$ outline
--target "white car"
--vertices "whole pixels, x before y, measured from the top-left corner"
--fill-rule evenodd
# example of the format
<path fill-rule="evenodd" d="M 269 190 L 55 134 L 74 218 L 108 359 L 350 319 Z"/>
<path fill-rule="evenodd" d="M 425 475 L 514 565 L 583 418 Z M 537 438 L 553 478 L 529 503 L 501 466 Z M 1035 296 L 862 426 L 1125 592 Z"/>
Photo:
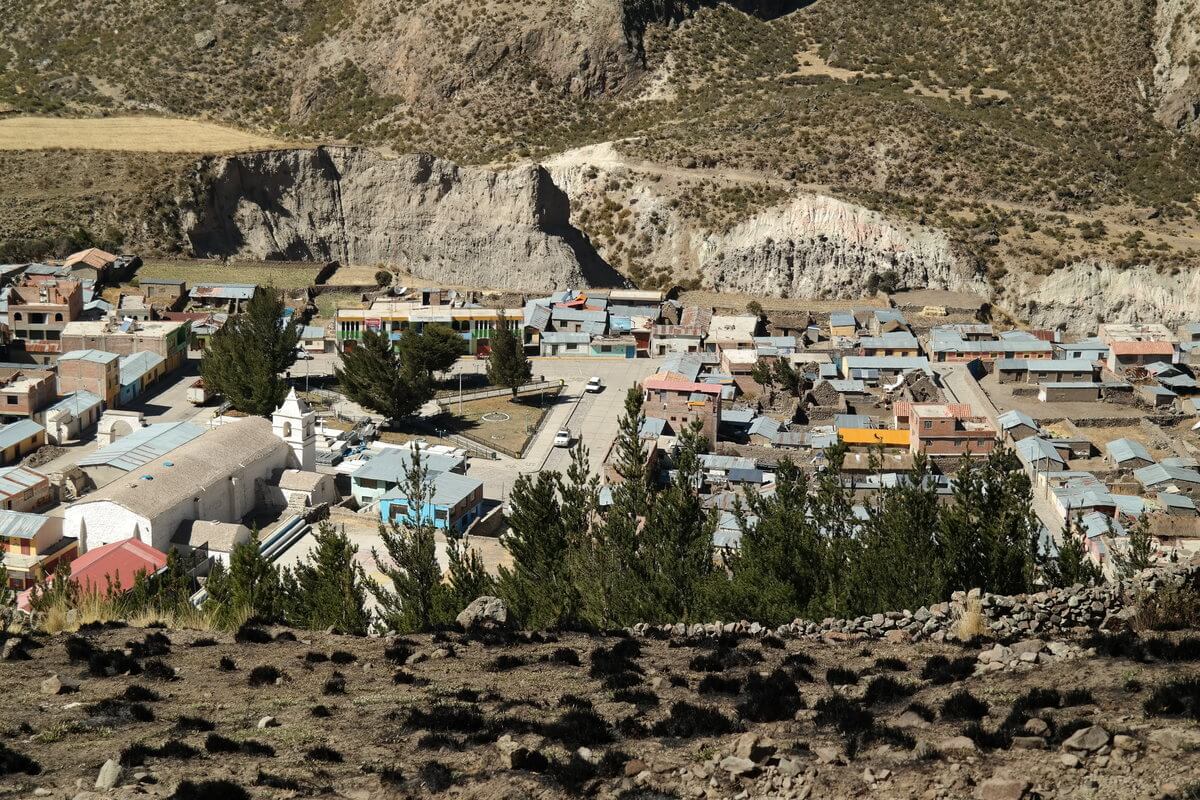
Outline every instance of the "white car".
<path fill-rule="evenodd" d="M 585 392 L 598 393 L 603 390 L 603 385 L 599 376 L 592 376 L 588 381 L 585 387 Z"/>
<path fill-rule="evenodd" d="M 553 442 L 553 447 L 570 447 L 572 440 L 571 432 L 567 429 L 560 429 L 555 435 Z"/>
<path fill-rule="evenodd" d="M 314 357 L 310 353 L 305 350 L 301 348 L 297 348 L 296 352 L 296 356 L 297 360 L 305 361 L 310 360 L 314 360 Z"/>

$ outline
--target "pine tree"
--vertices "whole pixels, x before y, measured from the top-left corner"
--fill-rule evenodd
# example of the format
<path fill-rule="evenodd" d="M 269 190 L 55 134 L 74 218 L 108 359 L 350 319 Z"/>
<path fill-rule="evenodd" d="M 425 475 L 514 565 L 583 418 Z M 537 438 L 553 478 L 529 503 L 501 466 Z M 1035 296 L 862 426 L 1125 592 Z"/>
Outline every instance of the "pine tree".
<path fill-rule="evenodd" d="M 7 622 L 9 613 L 15 607 L 16 599 L 16 595 L 9 585 L 9 581 L 7 568 L 4 562 L 4 552 L 0 549 L 0 623 Z M 6 625 L 0 625 L 0 631 L 5 629 Z"/>
<path fill-rule="evenodd" d="M 371 618 L 366 609 L 363 569 L 355 559 L 357 548 L 349 540 L 345 533 L 324 520 L 318 527 L 315 537 L 315 546 L 306 560 L 289 571 L 284 584 L 288 587 L 286 600 L 288 622 L 312 630 L 320 630 L 332 627 L 342 634 L 365 635 Z"/>
<path fill-rule="evenodd" d="M 640 620 L 646 609 L 647 590 L 642 582 L 644 573 L 639 563 L 638 540 L 651 508 L 651 487 L 645 447 L 639 433 L 642 421 L 640 390 L 635 386 L 627 394 L 613 450 L 614 469 L 621 480 L 611 486 L 612 502 L 603 519 L 579 544 L 572 559 L 572 573 L 580 594 L 580 618 L 587 624 L 598 627 L 610 627 Z"/>
<path fill-rule="evenodd" d="M 1124 548 L 1114 548 L 1113 560 L 1117 576 L 1122 580 L 1128 580 L 1154 563 L 1155 545 L 1149 530 L 1149 519 L 1143 514 L 1127 530 L 1127 538 Z M 1110 522 L 1110 535 L 1113 527 Z"/>
<path fill-rule="evenodd" d="M 449 626 L 466 606 L 479 597 L 492 595 L 495 591 L 495 581 L 487 572 L 479 552 L 471 547 L 467 536 L 447 535 L 447 555 L 448 567 L 445 581 L 439 584 L 435 596 L 435 622 Z"/>
<path fill-rule="evenodd" d="M 1044 570 L 1046 580 L 1052 586 L 1062 588 L 1078 584 L 1093 585 L 1100 583 L 1102 579 L 1101 572 L 1088 556 L 1083 544 L 1083 537 L 1077 526 L 1069 521 L 1064 527 L 1062 538 L 1057 557 L 1047 560 Z"/>
<path fill-rule="evenodd" d="M 532 367 L 524 351 L 523 345 L 518 335 L 500 322 L 490 338 L 491 353 L 487 368 L 487 375 L 492 384 L 509 388 L 512 394 L 512 399 L 516 400 L 518 388 L 529 382 L 532 375 Z"/>
<path fill-rule="evenodd" d="M 653 506 L 639 543 L 639 557 L 636 562 L 643 574 L 641 584 L 647 590 L 645 621 L 667 622 L 695 620 L 701 617 L 706 609 L 710 578 L 715 571 L 712 551 L 715 516 L 704 507 L 698 492 L 699 466 L 698 453 L 706 439 L 701 433 L 701 425 L 697 422 L 680 432 L 678 449 L 674 457 L 674 476 L 669 487 L 655 496 Z"/>
<path fill-rule="evenodd" d="M 229 569 L 214 563 L 204 587 L 208 595 L 204 608 L 221 627 L 236 628 L 247 619 L 255 619 L 269 623 L 278 622 L 283 618 L 284 604 L 279 570 L 262 555 L 257 529 L 247 541 L 236 544 L 231 552 Z"/>
<path fill-rule="evenodd" d="M 456 332 L 444 324 L 427 324 L 420 333 L 411 327 L 402 334 L 397 344 L 400 359 L 406 368 L 431 380 L 435 372 L 443 372 L 451 368 L 459 358 L 467 354 L 468 350 L 467 342 Z"/>
<path fill-rule="evenodd" d="M 437 602 L 442 580 L 442 571 L 436 559 L 435 531 L 431 520 L 424 511 L 432 497 L 432 488 L 419 453 L 415 453 L 413 463 L 401 485 L 410 511 L 401 522 L 381 524 L 379 530 L 386 558 L 373 548 L 372 555 L 378 571 L 389 579 L 392 585 L 390 590 L 369 576 L 365 583 L 378 604 L 378 626 L 387 631 L 414 632 L 429 630 L 434 624 L 438 610 Z"/>
<path fill-rule="evenodd" d="M 1038 559 L 1038 532 L 1040 527 L 1032 508 L 1032 486 L 1015 455 L 1006 448 L 998 448 L 980 463 L 967 463 L 955 474 L 954 501 L 940 512 L 939 537 L 939 557 L 943 596 L 956 590 L 979 587 L 986 591 L 1001 594 L 1016 594 L 1028 591 L 1032 586 Z"/>
<path fill-rule="evenodd" d="M 564 507 L 558 496 L 561 477 L 554 471 L 542 471 L 534 477 L 526 474 L 519 475 L 509 495 L 508 530 L 500 541 L 513 560 L 512 568 L 500 567 L 498 586 L 499 593 L 509 604 L 514 616 L 524 626 L 532 629 L 553 628 L 565 625 L 574 618 L 578 602 L 569 567 L 571 537 L 575 532 L 564 515 Z"/>
<path fill-rule="evenodd" d="M 295 317 L 284 323 L 282 294 L 269 286 L 259 290 L 247 305 L 244 312 L 233 316 L 211 337 L 201 363 L 201 372 L 206 386 L 222 395 L 236 410 L 267 417 L 281 405 L 288 391 L 287 381 L 280 375 L 294 364 L 300 332 Z"/>
<path fill-rule="evenodd" d="M 335 377 L 342 392 L 353 401 L 394 421 L 416 413 L 433 395 L 433 389 L 421 365 L 409 370 L 402 362 L 386 333 L 367 330 L 355 347 L 341 354 L 341 364 L 335 370 Z"/>
<path fill-rule="evenodd" d="M 861 549 L 850 570 L 851 601 L 848 611 L 854 615 L 917 607 L 940 601 L 941 587 L 937 567 L 937 530 L 939 514 L 935 487 L 928 460 L 917 457 L 913 470 L 894 485 L 876 493 L 867 508 L 867 516 L 860 533 Z"/>

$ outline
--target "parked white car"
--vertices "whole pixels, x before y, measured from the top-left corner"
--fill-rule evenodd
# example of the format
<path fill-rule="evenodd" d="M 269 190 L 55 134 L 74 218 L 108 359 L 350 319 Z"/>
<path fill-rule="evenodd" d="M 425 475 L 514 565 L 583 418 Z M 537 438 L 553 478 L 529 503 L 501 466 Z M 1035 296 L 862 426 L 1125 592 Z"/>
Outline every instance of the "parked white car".
<path fill-rule="evenodd" d="M 553 442 L 553 447 L 571 447 L 572 435 L 570 431 L 564 428 L 559 430 L 555 435 Z"/>
<path fill-rule="evenodd" d="M 604 387 L 600 377 L 596 376 L 592 376 L 588 381 L 584 390 L 591 393 L 598 393 L 602 391 Z"/>

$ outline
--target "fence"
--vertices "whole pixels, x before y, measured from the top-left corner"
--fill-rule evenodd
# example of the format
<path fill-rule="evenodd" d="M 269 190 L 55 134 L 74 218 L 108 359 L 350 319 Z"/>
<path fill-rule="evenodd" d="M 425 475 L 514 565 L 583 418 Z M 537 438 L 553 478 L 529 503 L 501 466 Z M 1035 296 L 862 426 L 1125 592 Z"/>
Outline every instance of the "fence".
<path fill-rule="evenodd" d="M 499 388 L 495 389 L 477 390 L 450 395 L 437 398 L 437 402 L 443 411 L 450 411 L 455 403 L 462 402 L 506 396 L 511 394 L 511 388 Z M 530 394 L 540 391 L 544 391 L 554 388 L 561 388 L 565 383 L 561 380 L 548 381 L 544 379 L 518 387 L 517 394 Z"/>

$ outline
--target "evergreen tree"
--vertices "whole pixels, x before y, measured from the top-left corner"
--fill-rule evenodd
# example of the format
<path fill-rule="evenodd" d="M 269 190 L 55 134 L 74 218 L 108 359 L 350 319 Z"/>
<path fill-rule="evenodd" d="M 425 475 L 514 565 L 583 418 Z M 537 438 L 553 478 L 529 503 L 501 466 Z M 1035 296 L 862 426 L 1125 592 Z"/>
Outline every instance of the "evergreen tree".
<path fill-rule="evenodd" d="M 397 344 L 400 359 L 407 369 L 420 374 L 431 380 L 435 372 L 443 372 L 451 368 L 459 358 L 467 354 L 468 350 L 467 342 L 456 332 L 444 324 L 429 324 L 419 333 L 411 327 L 402 334 Z"/>
<path fill-rule="evenodd" d="M 437 585 L 435 595 L 435 623 L 449 625 L 466 606 L 479 597 L 493 594 L 495 590 L 495 581 L 487 572 L 479 552 L 471 548 L 467 536 L 447 535 L 447 555 L 448 567 L 445 581 Z"/>
<path fill-rule="evenodd" d="M 205 586 L 208 597 L 204 607 L 221 627 L 234 628 L 251 618 L 270 623 L 283 619 L 284 601 L 279 569 L 265 559 L 261 551 L 257 530 L 254 530 L 249 540 L 235 545 L 230 555 L 230 564 L 227 571 L 218 561 L 210 571 Z"/>
<path fill-rule="evenodd" d="M 437 601 L 442 581 L 442 571 L 436 559 L 435 531 L 432 521 L 424 511 L 432 497 L 432 488 L 418 451 L 401 486 L 410 509 L 403 520 L 380 525 L 379 532 L 386 558 L 373 548 L 372 554 L 377 570 L 390 580 L 392 588 L 386 588 L 373 578 L 367 577 L 367 587 L 376 600 L 378 624 L 384 630 L 398 632 L 416 632 L 429 630 L 435 622 L 438 611 Z"/>
<path fill-rule="evenodd" d="M 861 547 L 849 571 L 850 603 L 846 611 L 854 615 L 918 607 L 938 600 L 942 589 L 935 563 L 937 552 L 936 534 L 939 516 L 936 491 L 927 459 L 918 457 L 910 474 L 903 476 L 895 486 L 876 493 L 867 509 L 867 518 L 863 524 L 859 539 Z"/>
<path fill-rule="evenodd" d="M 15 605 L 16 599 L 16 595 L 9 585 L 9 579 L 6 565 L 4 563 L 4 552 L 0 548 L 0 623 L 7 620 L 7 614 Z M 4 630 L 4 626 L 0 626 L 0 631 Z"/>
<path fill-rule="evenodd" d="M 1155 544 L 1149 530 L 1149 519 L 1143 514 L 1127 530 L 1127 540 L 1124 548 L 1115 548 L 1112 556 L 1117 576 L 1122 580 L 1128 580 L 1154 563 Z M 1112 526 L 1110 521 L 1110 535 L 1112 532 Z"/>
<path fill-rule="evenodd" d="M 285 323 L 283 315 L 284 305 L 282 294 L 270 286 L 259 290 L 247 305 L 245 311 L 230 318 L 210 339 L 201 362 L 201 372 L 206 386 L 222 395 L 236 410 L 267 417 L 281 405 L 288 391 L 287 381 L 280 375 L 295 363 L 300 331 L 295 317 Z"/>
<path fill-rule="evenodd" d="M 1032 486 L 1015 455 L 1006 448 L 998 448 L 980 463 L 967 463 L 956 473 L 953 502 L 941 510 L 939 530 L 939 560 L 943 595 L 947 596 L 955 590 L 979 587 L 989 592 L 1001 594 L 1016 594 L 1028 591 L 1032 586 L 1038 555 L 1037 543 L 1039 524 L 1032 508 Z"/>
<path fill-rule="evenodd" d="M 741 533 L 738 548 L 726 555 L 726 564 L 731 574 L 727 594 L 720 603 L 720 616 L 751 619 L 770 624 L 783 624 L 807 613 L 815 597 L 820 595 L 825 555 L 820 536 L 809 513 L 809 482 L 805 473 L 787 458 L 778 465 L 774 492 L 766 495 L 748 490 L 733 510 Z"/>
<path fill-rule="evenodd" d="M 532 367 L 525 353 L 520 337 L 501 322 L 492 334 L 490 340 L 491 353 L 487 368 L 488 379 L 495 385 L 509 388 L 515 401 L 519 387 L 531 381 Z"/>
<path fill-rule="evenodd" d="M 613 449 L 614 468 L 620 480 L 611 486 L 612 503 L 604 515 L 603 522 L 579 543 L 572 560 L 572 572 L 581 597 L 580 616 L 582 621 L 597 627 L 611 627 L 638 620 L 645 610 L 646 588 L 642 582 L 644 573 L 639 563 L 638 540 L 651 508 L 652 496 L 649 470 L 646 463 L 646 450 L 639 433 L 642 420 L 640 390 L 636 386 L 627 393 L 624 413 L 620 419 L 617 437 Z"/>
<path fill-rule="evenodd" d="M 508 530 L 501 543 L 513 559 L 512 568 L 500 567 L 498 585 L 499 593 L 509 604 L 515 617 L 523 626 L 533 629 L 562 627 L 574 619 L 578 604 L 576 588 L 573 584 L 569 562 L 572 538 L 583 531 L 583 523 L 572 509 L 572 519 L 566 519 L 564 504 L 559 499 L 561 477 L 554 471 L 543 471 L 534 476 L 522 474 L 514 484 L 509 496 Z M 575 448 L 573 461 L 581 449 Z"/>
<path fill-rule="evenodd" d="M 315 537 L 315 547 L 305 561 L 295 566 L 286 576 L 288 619 L 290 623 L 313 630 L 320 630 L 331 627 L 344 634 L 365 635 L 371 618 L 365 608 L 364 572 L 355 559 L 357 548 L 349 540 L 345 533 L 325 520 L 318 527 Z"/>
<path fill-rule="evenodd" d="M 416 413 L 433 395 L 433 390 L 422 365 L 410 370 L 401 360 L 386 333 L 366 330 L 355 347 L 341 354 L 341 364 L 335 370 L 335 378 L 343 393 L 353 401 L 394 421 Z"/>
<path fill-rule="evenodd" d="M 1083 537 L 1077 526 L 1068 522 L 1064 527 L 1062 538 L 1057 557 L 1048 559 L 1044 569 L 1045 579 L 1052 586 L 1062 588 L 1077 584 L 1094 585 L 1101 582 L 1102 576 L 1100 571 L 1087 554 L 1083 544 Z"/>
<path fill-rule="evenodd" d="M 44 613 L 55 607 L 76 608 L 79 589 L 77 584 L 71 579 L 70 565 L 60 560 L 53 573 L 41 577 L 32 588 L 30 594 L 30 606 L 33 611 Z"/>
<path fill-rule="evenodd" d="M 678 449 L 674 458 L 674 475 L 670 487 L 655 495 L 653 506 L 639 541 L 637 565 L 642 574 L 640 584 L 646 590 L 644 620 L 660 622 L 699 619 L 705 610 L 710 577 L 715 573 L 712 549 L 715 517 L 702 503 L 699 493 L 699 467 L 698 452 L 706 440 L 700 432 L 701 425 L 697 422 L 680 432 Z"/>

